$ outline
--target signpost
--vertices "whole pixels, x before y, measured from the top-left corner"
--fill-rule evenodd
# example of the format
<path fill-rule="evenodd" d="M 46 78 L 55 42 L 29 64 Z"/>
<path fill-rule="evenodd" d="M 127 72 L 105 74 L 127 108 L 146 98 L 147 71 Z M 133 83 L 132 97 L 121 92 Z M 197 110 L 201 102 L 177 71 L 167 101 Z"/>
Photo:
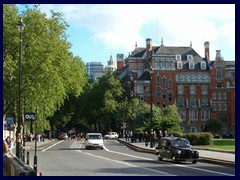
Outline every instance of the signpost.
<path fill-rule="evenodd" d="M 26 121 L 35 121 L 36 119 L 36 113 L 25 113 L 24 116 Z"/>

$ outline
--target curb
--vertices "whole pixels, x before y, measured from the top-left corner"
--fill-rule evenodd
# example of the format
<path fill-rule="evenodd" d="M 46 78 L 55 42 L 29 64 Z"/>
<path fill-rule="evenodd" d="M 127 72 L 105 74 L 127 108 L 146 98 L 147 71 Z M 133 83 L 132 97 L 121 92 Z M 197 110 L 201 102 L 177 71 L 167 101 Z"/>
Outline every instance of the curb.
<path fill-rule="evenodd" d="M 228 161 L 215 159 L 211 158 L 202 157 L 200 156 L 199 160 L 200 162 L 204 162 L 214 164 L 223 165 L 233 167 L 235 167 L 235 162 Z M 132 144 L 128 142 L 118 139 L 117 140 L 117 141 L 123 144 L 136 151 L 141 152 L 153 154 L 155 154 L 155 149 L 148 149 L 139 147 Z"/>

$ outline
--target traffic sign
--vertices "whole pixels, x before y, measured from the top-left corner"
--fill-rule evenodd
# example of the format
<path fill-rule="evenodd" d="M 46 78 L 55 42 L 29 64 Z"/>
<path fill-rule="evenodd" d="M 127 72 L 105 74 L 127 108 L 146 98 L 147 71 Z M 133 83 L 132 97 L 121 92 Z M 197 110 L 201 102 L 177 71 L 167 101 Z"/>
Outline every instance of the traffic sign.
<path fill-rule="evenodd" d="M 7 119 L 6 117 L 7 125 L 13 125 L 14 123 L 14 118 L 12 117 L 8 117 Z"/>
<path fill-rule="evenodd" d="M 36 119 L 36 113 L 25 113 L 25 115 L 24 116 L 26 121 L 35 121 Z"/>

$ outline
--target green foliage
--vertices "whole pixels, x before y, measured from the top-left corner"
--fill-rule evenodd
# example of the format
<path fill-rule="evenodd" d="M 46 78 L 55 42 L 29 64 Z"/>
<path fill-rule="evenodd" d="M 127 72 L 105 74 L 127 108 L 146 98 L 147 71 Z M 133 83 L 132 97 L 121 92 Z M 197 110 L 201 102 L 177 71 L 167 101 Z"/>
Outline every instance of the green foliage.
<path fill-rule="evenodd" d="M 212 141 L 213 137 L 214 136 L 210 133 L 206 132 L 202 133 L 187 133 L 182 136 L 184 137 L 190 141 L 191 145 L 210 145 Z"/>
<path fill-rule="evenodd" d="M 216 119 L 210 119 L 206 121 L 205 130 L 203 131 L 207 131 L 210 132 L 214 134 L 216 133 L 220 133 L 222 129 L 222 122 L 220 120 Z"/>
<path fill-rule="evenodd" d="M 40 11 L 37 5 L 30 8 L 27 5 L 25 10 L 21 12 L 23 19 L 23 21 L 26 26 L 22 34 L 22 62 L 21 101 L 21 107 L 24 107 L 27 112 L 35 112 L 36 107 L 38 107 L 38 121 L 45 121 L 49 117 L 53 115 L 55 111 L 61 107 L 67 97 L 71 94 L 78 96 L 83 90 L 83 88 L 87 82 L 87 78 L 84 64 L 80 58 L 74 57 L 70 51 L 71 45 L 67 39 L 66 31 L 68 26 L 63 17 L 63 14 L 52 11 L 49 17 Z M 17 117 L 18 82 L 19 47 L 20 44 L 19 33 L 15 25 L 19 22 L 18 11 L 15 5 L 11 5 L 5 4 L 3 7 L 3 23 L 4 27 L 3 32 L 4 36 L 3 41 L 4 46 L 3 50 L 4 70 L 3 78 L 4 84 L 4 114 L 9 113 L 9 107 L 13 107 L 13 114 Z M 10 84 L 8 78 L 9 74 L 13 76 L 12 85 L 12 102 L 9 102 L 10 96 L 9 88 Z M 48 128 L 47 121 L 44 123 L 39 123 L 40 129 Z M 65 122 L 70 117 L 62 117 L 57 120 Z M 43 125 L 47 127 L 42 128 Z"/>

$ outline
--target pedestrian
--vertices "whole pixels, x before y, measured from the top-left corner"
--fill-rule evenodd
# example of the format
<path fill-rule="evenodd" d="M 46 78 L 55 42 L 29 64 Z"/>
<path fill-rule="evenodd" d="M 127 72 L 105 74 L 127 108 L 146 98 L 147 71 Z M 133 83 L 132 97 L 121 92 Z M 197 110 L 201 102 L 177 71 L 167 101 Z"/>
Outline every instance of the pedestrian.
<path fill-rule="evenodd" d="M 4 169 L 4 162 L 6 154 L 9 152 L 8 144 L 7 144 L 6 140 L 3 139 L 3 171 Z"/>
<path fill-rule="evenodd" d="M 9 149 L 13 148 L 12 147 L 12 143 L 13 144 L 10 136 L 8 136 L 5 141 L 6 141 L 8 148 Z"/>
<path fill-rule="evenodd" d="M 145 142 L 145 146 L 148 146 L 149 138 L 149 136 L 147 132 L 145 132 L 144 137 Z"/>
<path fill-rule="evenodd" d="M 153 133 L 153 144 L 154 148 L 157 141 L 158 138 L 155 130 Z"/>

